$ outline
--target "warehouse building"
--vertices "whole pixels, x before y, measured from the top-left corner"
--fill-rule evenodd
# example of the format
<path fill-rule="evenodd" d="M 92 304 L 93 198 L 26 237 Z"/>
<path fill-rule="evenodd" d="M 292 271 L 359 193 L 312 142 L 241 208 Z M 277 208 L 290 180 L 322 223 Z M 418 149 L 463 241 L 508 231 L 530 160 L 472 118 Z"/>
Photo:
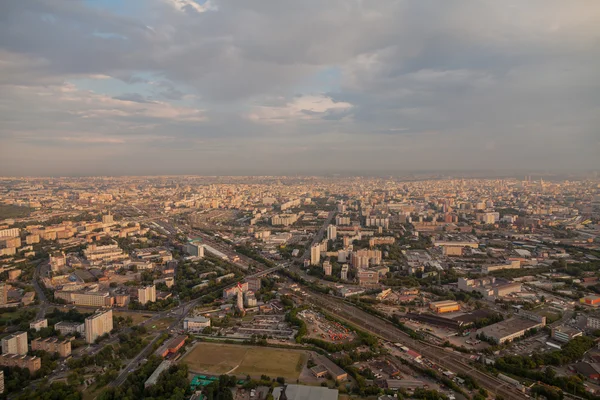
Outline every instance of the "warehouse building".
<path fill-rule="evenodd" d="M 442 300 L 444 301 L 431 302 L 429 305 L 430 310 L 436 313 L 445 313 L 458 311 L 460 310 L 460 306 L 458 302 L 450 300 Z"/>
<path fill-rule="evenodd" d="M 477 333 L 482 335 L 487 338 L 491 339 L 498 344 L 502 344 L 524 336 L 529 330 L 545 326 L 545 318 L 543 318 L 543 322 L 535 321 L 530 319 L 514 317 L 483 328 L 477 331 Z"/>

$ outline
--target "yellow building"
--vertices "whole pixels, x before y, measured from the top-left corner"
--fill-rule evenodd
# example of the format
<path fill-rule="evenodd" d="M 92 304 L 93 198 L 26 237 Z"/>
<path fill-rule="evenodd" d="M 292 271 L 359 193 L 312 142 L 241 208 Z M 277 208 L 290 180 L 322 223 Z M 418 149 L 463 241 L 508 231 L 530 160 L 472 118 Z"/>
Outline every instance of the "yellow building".
<path fill-rule="evenodd" d="M 443 300 L 445 301 L 439 301 L 430 303 L 429 306 L 430 310 L 436 313 L 446 313 L 458 311 L 460 310 L 460 304 L 455 301 L 447 300 Z"/>

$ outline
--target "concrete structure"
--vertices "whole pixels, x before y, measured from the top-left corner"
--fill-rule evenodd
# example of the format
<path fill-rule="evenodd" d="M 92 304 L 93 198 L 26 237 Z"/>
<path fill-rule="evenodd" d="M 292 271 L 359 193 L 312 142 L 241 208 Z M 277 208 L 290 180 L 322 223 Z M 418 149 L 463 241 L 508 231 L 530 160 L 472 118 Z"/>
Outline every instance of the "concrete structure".
<path fill-rule="evenodd" d="M 169 340 L 158 349 L 156 350 L 155 354 L 160 356 L 164 358 L 170 354 L 176 353 L 180 348 L 184 346 L 187 336 L 185 335 L 179 335 Z"/>
<path fill-rule="evenodd" d="M 564 343 L 570 342 L 573 338 L 584 335 L 581 331 L 565 326 L 553 327 L 551 333 L 551 338 L 557 341 Z"/>
<path fill-rule="evenodd" d="M 4 305 L 8 303 L 8 285 L 5 283 L 0 283 L 0 305 Z"/>
<path fill-rule="evenodd" d="M 85 331 L 85 324 L 76 322 L 61 321 L 54 325 L 54 329 L 59 332 L 63 335 L 66 335 L 78 333 L 83 335 Z"/>
<path fill-rule="evenodd" d="M 29 369 L 30 373 L 34 373 L 41 368 L 41 358 L 36 356 L 32 356 L 13 354 L 2 354 L 0 357 L 0 366 L 13 367 L 25 368 Z"/>
<path fill-rule="evenodd" d="M 357 276 L 359 283 L 360 286 L 368 286 L 377 285 L 379 281 L 379 273 L 376 271 L 364 270 L 360 270 L 357 272 Z"/>
<path fill-rule="evenodd" d="M 323 264 L 323 269 L 324 275 L 329 276 L 331 276 L 332 272 L 332 266 L 330 262 L 331 261 L 326 260 Z"/>
<path fill-rule="evenodd" d="M 334 225 L 328 225 L 327 230 L 327 239 L 330 240 L 335 240 L 337 237 L 337 227 Z"/>
<path fill-rule="evenodd" d="M 183 322 L 183 329 L 189 332 L 199 333 L 203 331 L 207 327 L 211 327 L 211 322 L 210 318 L 199 316 L 197 317 L 186 317 Z"/>
<path fill-rule="evenodd" d="M 590 295 L 584 297 L 580 299 L 580 304 L 588 305 L 589 306 L 596 307 L 600 306 L 600 296 L 594 295 Z"/>
<path fill-rule="evenodd" d="M 0 370 L 0 394 L 3 394 L 5 389 L 4 384 L 4 371 L 2 370 Z"/>
<path fill-rule="evenodd" d="M 340 278 L 343 280 L 348 280 L 348 273 L 349 267 L 347 264 L 343 264 L 345 265 L 342 265 L 341 270 Z"/>
<path fill-rule="evenodd" d="M 48 324 L 47 319 L 40 319 L 30 323 L 30 329 L 34 329 L 37 331 L 41 330 L 40 329 L 48 327 Z"/>
<path fill-rule="evenodd" d="M 482 266 L 481 271 L 482 269 L 482 273 L 487 274 L 491 272 L 499 270 L 512 269 L 520 269 L 521 267 L 521 262 L 518 260 L 514 260 L 509 263 L 499 264 L 490 265 L 486 265 Z"/>
<path fill-rule="evenodd" d="M 247 278 L 246 281 L 248 285 L 248 290 L 255 292 L 261 289 L 261 279 L 260 277 L 256 277 L 254 278 Z"/>
<path fill-rule="evenodd" d="M 58 272 L 62 270 L 62 269 L 66 267 L 66 257 L 63 251 L 59 252 L 56 252 L 52 254 L 50 254 L 49 259 L 52 272 Z"/>
<path fill-rule="evenodd" d="M 185 245 L 185 250 L 187 254 L 194 257 L 203 258 L 204 256 L 204 245 L 198 241 L 191 241 Z"/>
<path fill-rule="evenodd" d="M 462 277 L 458 279 L 458 289 L 470 292 L 476 291 L 484 295 L 485 299 L 492 300 L 499 297 L 506 296 L 513 293 L 517 293 L 521 292 L 522 287 L 521 283 L 512 282 L 500 279 L 496 279 L 495 277 L 489 277 L 478 279 L 470 279 Z"/>
<path fill-rule="evenodd" d="M 154 371 L 146 381 L 144 384 L 144 387 L 147 388 L 151 386 L 155 385 L 161 373 L 168 369 L 172 364 L 172 362 L 168 360 L 164 360 Z"/>
<path fill-rule="evenodd" d="M 71 341 L 66 339 L 62 340 L 55 338 L 45 338 L 47 339 L 37 338 L 39 339 L 34 339 L 31 343 L 32 350 L 42 350 L 51 353 L 57 353 L 61 357 L 68 357 L 71 353 Z"/>
<path fill-rule="evenodd" d="M 315 265 L 318 266 L 320 262 L 321 252 L 320 246 L 319 244 L 315 244 L 311 246 L 311 256 L 310 261 L 311 265 Z"/>
<path fill-rule="evenodd" d="M 0 230 L 0 238 L 15 238 L 20 236 L 20 229 L 18 228 L 6 228 L 8 229 L 4 229 Z"/>
<path fill-rule="evenodd" d="M 281 400 L 285 399 L 290 400 L 337 400 L 339 393 L 337 389 L 330 389 L 326 387 L 310 386 L 289 384 L 284 387 L 277 387 L 273 389 L 273 396 L 274 400 Z M 285 393 L 281 392 L 285 391 Z"/>
<path fill-rule="evenodd" d="M 363 268 L 367 268 L 370 266 L 380 265 L 382 258 L 382 252 L 377 249 L 363 249 L 351 253 L 351 262 L 353 267 L 359 269 Z"/>
<path fill-rule="evenodd" d="M 28 337 L 27 332 L 17 332 L 3 338 L 1 341 L 2 351 L 3 354 L 11 354 L 24 355 L 28 353 Z"/>
<path fill-rule="evenodd" d="M 429 305 L 430 310 L 436 313 L 445 313 L 458 311 L 460 310 L 460 306 L 458 302 L 450 300 L 445 300 L 443 301 L 431 302 Z"/>
<path fill-rule="evenodd" d="M 118 244 L 113 244 L 101 246 L 94 244 L 90 244 L 83 252 L 86 259 L 93 265 L 97 265 L 108 262 L 127 259 L 129 256 L 123 253 L 123 249 L 119 248 Z"/>
<path fill-rule="evenodd" d="M 156 302 L 156 289 L 155 285 L 151 285 L 140 288 L 138 288 L 138 300 L 140 304 L 144 305 L 148 303 L 149 302 Z"/>
<path fill-rule="evenodd" d="M 524 336 L 527 331 L 545 326 L 545 318 L 543 322 L 539 322 L 528 319 L 515 317 L 483 328 L 478 331 L 478 334 L 481 334 L 499 344 L 512 341 L 517 338 Z"/>
<path fill-rule="evenodd" d="M 289 226 L 293 224 L 298 220 L 298 216 L 295 214 L 283 214 L 279 215 L 276 215 L 271 218 L 271 225 L 276 226 Z"/>
<path fill-rule="evenodd" d="M 111 307 L 114 303 L 114 298 L 107 292 L 90 292 L 72 291 L 74 292 L 66 291 L 55 291 L 54 295 L 56 299 L 61 299 L 65 301 L 69 304 L 73 304 L 82 306 L 97 307 Z"/>
<path fill-rule="evenodd" d="M 87 343 L 94 343 L 97 338 L 113 330 L 113 325 L 112 310 L 107 310 L 109 311 L 98 312 L 95 314 L 86 318 L 85 321 L 85 337 Z"/>
<path fill-rule="evenodd" d="M 593 329 L 600 329 L 600 315 L 589 315 L 586 320 L 586 328 Z"/>

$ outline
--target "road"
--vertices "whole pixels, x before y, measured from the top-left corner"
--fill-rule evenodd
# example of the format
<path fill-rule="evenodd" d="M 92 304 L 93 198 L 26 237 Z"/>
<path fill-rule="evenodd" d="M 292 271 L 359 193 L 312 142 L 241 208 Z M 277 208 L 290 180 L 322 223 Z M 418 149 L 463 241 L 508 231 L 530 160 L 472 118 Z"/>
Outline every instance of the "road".
<path fill-rule="evenodd" d="M 474 378 L 489 392 L 495 395 L 500 395 L 506 399 L 523 399 L 527 397 L 511 385 L 472 366 L 468 364 L 468 356 L 455 352 L 449 352 L 440 347 L 413 339 L 391 323 L 367 313 L 344 301 L 308 290 L 311 294 L 305 298 L 307 302 L 323 308 L 333 315 L 354 324 L 367 331 L 385 340 L 395 343 L 400 343 L 418 352 L 423 356 L 433 361 L 445 369 L 458 373 L 463 373 Z"/>
<path fill-rule="evenodd" d="M 47 261 L 43 261 L 38 264 L 35 269 L 32 283 L 37 295 L 40 302 L 40 306 L 38 312 L 36 316 L 36 320 L 43 319 L 45 316 L 47 309 L 50 304 L 45 294 L 39 283 L 40 278 L 41 274 L 41 270 L 44 265 L 48 263 Z"/>
<path fill-rule="evenodd" d="M 330 211 L 328 216 L 319 230 L 315 235 L 310 245 L 306 248 L 304 252 L 299 258 L 300 262 L 310 257 L 310 251 L 311 247 L 317 243 L 321 242 L 324 236 L 328 226 L 331 222 L 336 213 L 335 211 Z"/>

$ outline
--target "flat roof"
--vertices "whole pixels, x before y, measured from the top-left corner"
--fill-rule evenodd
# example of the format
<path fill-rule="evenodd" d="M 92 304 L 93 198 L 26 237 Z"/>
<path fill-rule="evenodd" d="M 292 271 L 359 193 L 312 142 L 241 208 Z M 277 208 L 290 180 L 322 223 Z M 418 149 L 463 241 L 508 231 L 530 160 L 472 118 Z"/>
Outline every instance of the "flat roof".
<path fill-rule="evenodd" d="M 309 386 L 291 384 L 287 384 L 285 392 L 288 400 L 338 400 L 338 389 L 331 389 L 323 387 Z M 282 390 L 281 386 L 273 389 L 273 395 L 276 400 L 280 398 Z"/>
<path fill-rule="evenodd" d="M 518 318 L 514 317 L 483 328 L 478 331 L 481 332 L 486 336 L 491 336 L 497 338 L 503 338 L 514 334 L 523 331 L 528 330 L 541 324 L 538 322 L 522 318 Z"/>

